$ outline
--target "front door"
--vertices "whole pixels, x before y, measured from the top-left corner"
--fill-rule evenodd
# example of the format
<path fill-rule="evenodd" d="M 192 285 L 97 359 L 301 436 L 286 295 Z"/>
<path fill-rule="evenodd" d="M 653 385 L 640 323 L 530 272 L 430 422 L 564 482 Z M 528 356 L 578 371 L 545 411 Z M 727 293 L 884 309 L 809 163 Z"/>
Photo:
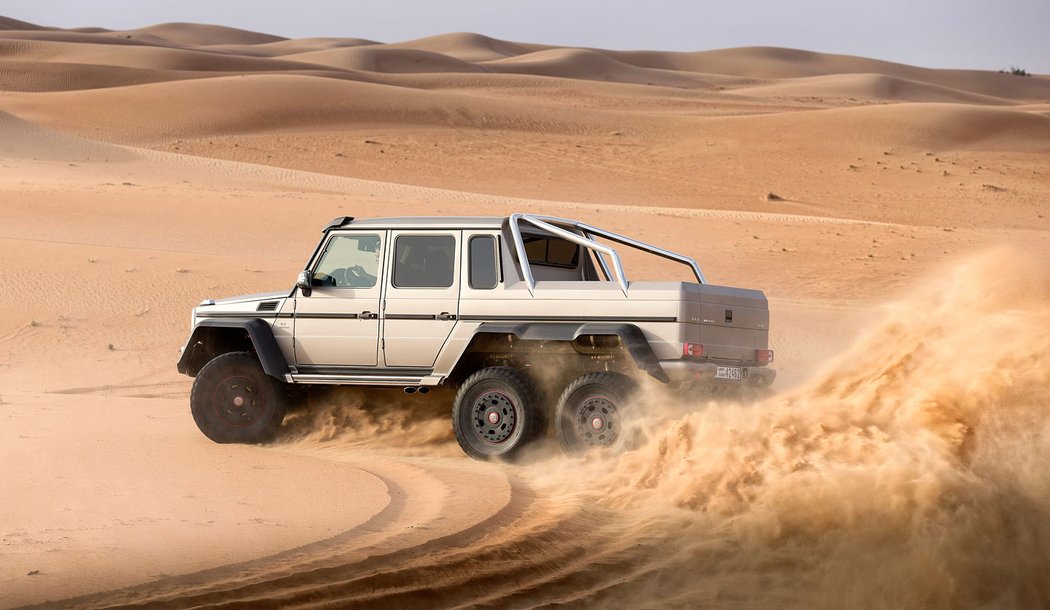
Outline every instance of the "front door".
<path fill-rule="evenodd" d="M 380 324 L 379 317 L 383 277 L 382 266 L 385 232 L 346 232 L 331 234 L 313 269 L 313 287 L 311 296 L 305 298 L 297 288 L 294 315 L 294 345 L 296 364 L 300 369 L 312 367 L 375 367 L 378 363 Z"/>
<path fill-rule="evenodd" d="M 459 243 L 461 236 L 460 231 L 395 231 L 391 233 L 392 247 L 390 269 L 392 269 L 388 282 L 383 329 L 383 351 L 386 366 L 428 369 L 432 367 L 442 347 L 451 333 L 458 317 L 459 297 Z"/>

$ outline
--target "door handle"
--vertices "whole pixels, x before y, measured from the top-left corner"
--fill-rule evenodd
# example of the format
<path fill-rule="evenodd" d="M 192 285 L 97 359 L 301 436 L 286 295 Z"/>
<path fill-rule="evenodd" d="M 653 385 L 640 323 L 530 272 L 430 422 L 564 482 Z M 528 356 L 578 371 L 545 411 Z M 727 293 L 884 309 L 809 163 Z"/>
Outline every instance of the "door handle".
<path fill-rule="evenodd" d="M 434 318 L 437 320 L 442 320 L 446 321 L 451 320 L 455 320 L 457 316 L 448 312 L 444 312 L 435 315 Z"/>
<path fill-rule="evenodd" d="M 365 311 L 360 313 L 358 317 L 362 319 L 377 319 L 379 314 L 368 311 Z"/>

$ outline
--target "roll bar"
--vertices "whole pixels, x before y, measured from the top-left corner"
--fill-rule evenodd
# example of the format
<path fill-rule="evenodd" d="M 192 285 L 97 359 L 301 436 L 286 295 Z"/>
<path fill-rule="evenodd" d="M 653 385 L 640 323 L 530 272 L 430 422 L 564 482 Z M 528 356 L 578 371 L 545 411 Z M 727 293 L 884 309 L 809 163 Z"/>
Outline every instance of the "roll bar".
<path fill-rule="evenodd" d="M 520 228 L 520 223 L 524 222 L 548 233 L 607 256 L 612 265 L 611 273 L 603 256 L 598 256 L 598 262 L 607 278 L 616 281 L 626 296 L 629 285 L 619 255 L 614 248 L 595 241 L 593 237 L 598 237 L 686 265 L 691 269 L 699 283 L 703 284 L 707 283 L 701 269 L 692 258 L 577 221 L 549 216 L 516 213 L 509 216 L 511 233 L 513 237 L 515 250 L 523 276 L 530 294 L 534 294 L 535 282 L 528 261 Z"/>

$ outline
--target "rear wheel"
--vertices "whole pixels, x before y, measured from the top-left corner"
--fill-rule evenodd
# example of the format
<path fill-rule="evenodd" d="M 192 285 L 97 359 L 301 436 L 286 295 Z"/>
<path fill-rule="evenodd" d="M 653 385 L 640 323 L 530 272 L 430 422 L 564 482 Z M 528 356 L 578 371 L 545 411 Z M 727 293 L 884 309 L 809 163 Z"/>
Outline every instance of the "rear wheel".
<path fill-rule="evenodd" d="M 280 382 L 265 374 L 256 358 L 245 352 L 235 352 L 221 355 L 208 362 L 195 378 L 190 397 L 191 412 L 198 427 L 205 436 L 218 443 L 257 443 L 272 440 L 283 420 L 286 409 L 286 394 Z"/>
<path fill-rule="evenodd" d="M 597 372 L 584 375 L 569 384 L 562 394 L 556 406 L 555 418 L 559 442 L 567 454 L 580 454 L 592 449 L 601 449 L 615 452 L 623 449 L 627 440 L 625 425 L 629 416 L 629 404 L 637 389 L 636 382 L 621 374 L 608 372 Z"/>
<path fill-rule="evenodd" d="M 538 390 L 532 380 L 519 370 L 508 367 L 489 367 L 476 372 L 465 381 L 454 399 L 452 416 L 454 433 L 461 447 L 470 457 L 483 460 L 495 458 L 510 459 L 542 430 L 542 417 Z"/>

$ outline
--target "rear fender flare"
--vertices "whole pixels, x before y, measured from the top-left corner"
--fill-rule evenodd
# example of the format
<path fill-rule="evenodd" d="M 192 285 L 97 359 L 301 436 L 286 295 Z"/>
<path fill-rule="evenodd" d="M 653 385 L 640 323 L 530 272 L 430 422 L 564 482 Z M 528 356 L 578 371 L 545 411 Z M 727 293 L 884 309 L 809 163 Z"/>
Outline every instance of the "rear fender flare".
<path fill-rule="evenodd" d="M 619 323 L 496 323 L 485 322 L 479 325 L 474 334 L 510 334 L 523 340 L 573 341 L 581 336 L 593 335 L 602 336 L 618 336 L 639 368 L 663 383 L 668 383 L 670 380 L 641 329 L 633 324 Z"/>

